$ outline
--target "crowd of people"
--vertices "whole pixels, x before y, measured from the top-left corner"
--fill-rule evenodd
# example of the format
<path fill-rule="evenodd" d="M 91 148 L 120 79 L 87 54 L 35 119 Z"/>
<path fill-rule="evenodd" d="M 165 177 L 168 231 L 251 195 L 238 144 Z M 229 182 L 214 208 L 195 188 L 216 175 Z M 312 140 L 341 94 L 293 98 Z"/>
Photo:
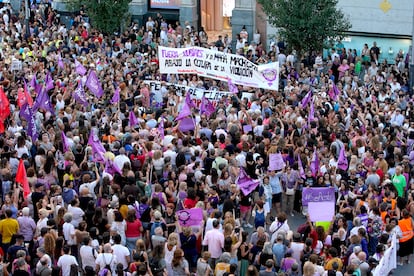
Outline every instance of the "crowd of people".
<path fill-rule="evenodd" d="M 209 115 L 192 108 L 195 130 L 181 131 L 176 118 L 185 102 L 185 96 L 178 96 L 172 83 L 209 90 L 214 89 L 228 91 L 228 83 L 194 75 L 160 74 L 158 66 L 157 46 L 186 47 L 195 45 L 228 52 L 232 52 L 232 41 L 227 36 L 211 41 L 204 30 L 197 32 L 190 25 L 170 24 L 160 14 L 141 25 L 134 23 L 125 32 L 114 35 L 104 35 L 91 27 L 85 12 L 73 17 L 68 28 L 50 6 L 32 5 L 29 34 L 23 25 L 24 12 L 15 15 L 8 4 L 1 9 L 0 28 L 0 81 L 9 104 L 1 97 L 0 114 L 8 107 L 11 114 L 3 119 L 4 129 L 0 139 L 1 218 L 0 222 L 1 258 L 0 273 L 17 275 L 80 275 L 261 275 L 372 275 L 395 234 L 398 242 L 398 265 L 410 264 L 413 251 L 414 177 L 414 97 L 408 82 L 408 70 L 405 57 L 399 55 L 395 63 L 380 62 L 377 44 L 358 53 L 338 43 L 324 60 L 319 52 L 300 57 L 289 51 L 283 42 L 273 43 L 268 51 L 257 41 L 250 42 L 244 29 L 236 39 L 236 53 L 256 63 L 280 62 L 280 91 L 274 91 L 238 86 L 239 94 L 227 94 L 215 104 L 215 112 Z M 311 222 L 301 202 L 303 187 L 334 187 L 336 196 L 336 213 L 327 229 Z M 41 107 L 33 112 L 38 138 L 29 129 L 30 122 L 19 113 L 22 108 L 19 95 L 27 93 L 24 104 L 35 101 L 48 75 L 52 77 L 53 86 L 48 92 L 52 109 Z M 76 70 L 75 61 L 97 73 L 104 91 L 101 99 L 89 92 L 86 106 L 75 99 L 74 92 L 85 79 Z M 204 217 L 198 226 L 186 227 L 180 224 L 176 211 L 201 207 Z M 241 168 L 260 185 L 248 195 L 241 192 L 237 181 Z M 90 139 L 91 133 L 97 136 L 105 149 L 104 162 L 96 162 Z M 286 164 L 282 170 L 269 170 L 269 155 L 273 153 L 281 153 Z M 154 94 L 147 80 L 161 81 L 161 90 Z M 305 223 L 295 230 L 288 220 L 294 216 Z M 347 168 L 338 165 L 341 149 L 345 149 Z M 314 151 L 319 155 L 318 168 L 312 167 Z M 134 114 L 139 123 L 131 124 L 130 113 Z M 118 88 L 120 99 L 114 104 L 114 95 Z M 243 92 L 251 92 L 250 99 L 240 97 Z"/>

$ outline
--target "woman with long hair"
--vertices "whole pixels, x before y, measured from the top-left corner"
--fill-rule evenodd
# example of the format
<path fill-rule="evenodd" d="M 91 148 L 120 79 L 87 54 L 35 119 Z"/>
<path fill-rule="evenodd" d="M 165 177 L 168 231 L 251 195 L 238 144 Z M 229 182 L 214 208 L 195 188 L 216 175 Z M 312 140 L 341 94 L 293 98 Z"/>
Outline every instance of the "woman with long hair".
<path fill-rule="evenodd" d="M 164 253 L 165 257 L 164 258 L 166 262 L 167 274 L 169 275 L 173 275 L 172 265 L 172 261 L 174 257 L 174 253 L 176 250 L 178 246 L 179 236 L 178 237 L 177 233 L 171 233 L 168 237 L 168 239 L 164 247 Z"/>
<path fill-rule="evenodd" d="M 178 248 L 179 249 L 176 249 L 174 253 L 174 257 L 172 261 L 172 264 L 173 276 L 184 276 L 182 275 L 189 276 L 190 274 L 189 268 L 189 264 L 188 262 L 185 258 L 184 253 L 182 249 Z"/>
<path fill-rule="evenodd" d="M 126 228 L 125 232 L 126 238 L 126 246 L 130 251 L 131 253 L 134 248 L 138 239 L 142 238 L 142 235 L 144 230 L 141 222 L 136 216 L 136 212 L 134 209 L 130 209 L 129 211 L 128 209 L 128 214 L 126 220 Z"/>

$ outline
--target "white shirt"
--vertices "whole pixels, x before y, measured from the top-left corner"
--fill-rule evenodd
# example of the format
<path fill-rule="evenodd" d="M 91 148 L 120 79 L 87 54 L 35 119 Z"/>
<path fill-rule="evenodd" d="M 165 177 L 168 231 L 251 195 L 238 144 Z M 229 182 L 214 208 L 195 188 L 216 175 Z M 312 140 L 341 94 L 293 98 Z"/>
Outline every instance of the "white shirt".
<path fill-rule="evenodd" d="M 75 243 L 74 238 L 75 232 L 75 228 L 73 225 L 73 224 L 65 222 L 63 225 L 63 231 L 64 237 L 68 245 L 74 245 Z"/>
<path fill-rule="evenodd" d="M 86 187 L 89 189 L 89 193 L 91 194 L 94 199 L 96 199 L 96 195 L 94 191 L 95 188 L 97 184 L 97 181 L 96 180 L 88 183 L 84 183 L 80 185 L 79 191 L 82 191 L 83 188 Z"/>
<path fill-rule="evenodd" d="M 74 227 L 78 227 L 80 222 L 83 221 L 83 217 L 85 213 L 84 212 L 81 208 L 77 207 L 74 207 L 70 205 L 68 207 L 68 213 L 69 211 L 72 215 L 72 223 Z"/>
<path fill-rule="evenodd" d="M 126 258 L 131 255 L 128 248 L 120 244 L 116 244 L 112 246 L 113 253 L 119 262 L 123 264 L 123 268 L 126 269 L 128 268 L 128 263 Z"/>
<path fill-rule="evenodd" d="M 111 253 L 100 253 L 95 261 L 95 264 L 99 265 L 100 271 L 98 272 L 100 272 L 106 267 L 104 266 L 110 265 L 111 271 L 112 271 L 112 275 L 115 276 L 116 274 L 116 266 L 118 262 L 116 256 Z"/>
<path fill-rule="evenodd" d="M 73 264 L 79 265 L 78 264 L 75 257 L 71 255 L 65 254 L 66 255 L 62 255 L 58 260 L 57 264 L 62 270 L 62 276 L 70 276 L 70 266 Z"/>
<path fill-rule="evenodd" d="M 82 267 L 84 270 L 86 266 L 90 266 L 94 268 L 95 268 L 95 260 L 98 254 L 96 250 L 91 246 L 87 245 L 83 245 L 80 249 L 80 256 L 82 260 Z"/>

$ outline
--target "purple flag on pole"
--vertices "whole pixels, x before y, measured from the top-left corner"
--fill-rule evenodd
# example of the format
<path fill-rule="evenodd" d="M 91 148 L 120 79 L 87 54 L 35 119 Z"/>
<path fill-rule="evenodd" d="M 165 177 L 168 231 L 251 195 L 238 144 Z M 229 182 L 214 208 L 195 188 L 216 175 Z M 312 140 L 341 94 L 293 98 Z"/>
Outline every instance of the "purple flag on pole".
<path fill-rule="evenodd" d="M 314 177 L 318 175 L 319 171 L 319 159 L 318 154 L 316 148 L 315 149 L 312 158 L 310 166 L 310 168 Z"/>
<path fill-rule="evenodd" d="M 27 103 L 25 103 L 22 107 L 19 113 L 20 117 L 25 119 L 27 122 L 27 134 L 32 138 L 32 142 L 36 142 L 38 138 L 38 133 L 33 110 L 31 109 Z"/>
<path fill-rule="evenodd" d="M 179 130 L 182 132 L 187 132 L 195 129 L 195 126 L 193 118 L 189 117 L 188 117 L 181 119 L 179 126 Z"/>
<path fill-rule="evenodd" d="M 338 160 L 338 164 L 337 165 L 339 169 L 344 170 L 344 171 L 348 169 L 348 161 L 345 152 L 345 148 L 346 147 L 342 146 L 340 152 Z"/>
<path fill-rule="evenodd" d="M 228 78 L 228 85 L 229 91 L 230 93 L 234 93 L 237 94 L 239 92 L 237 86 L 232 82 L 231 78 Z"/>
<path fill-rule="evenodd" d="M 300 155 L 298 155 L 298 165 L 299 173 L 301 177 L 301 178 L 306 179 L 306 174 L 305 174 L 302 162 Z"/>
<path fill-rule="evenodd" d="M 60 54 L 58 54 L 58 67 L 62 69 L 66 68 L 65 67 L 62 59 Z"/>
<path fill-rule="evenodd" d="M 88 102 L 87 97 L 82 86 L 81 82 L 80 80 L 77 89 L 75 90 L 73 95 L 76 101 L 86 107 L 88 106 Z"/>
<path fill-rule="evenodd" d="M 135 114 L 133 110 L 132 109 L 129 113 L 129 126 L 131 127 L 135 127 L 139 123 L 137 118 L 136 118 Z"/>
<path fill-rule="evenodd" d="M 175 119 L 177 121 L 184 119 L 184 118 L 189 116 L 193 113 L 191 113 L 191 109 L 187 102 L 188 101 L 185 101 L 183 106 L 179 114 Z"/>
<path fill-rule="evenodd" d="M 69 151 L 69 144 L 68 139 L 63 131 L 62 130 L 61 135 L 63 147 L 63 151 L 65 152 Z"/>
<path fill-rule="evenodd" d="M 329 95 L 332 100 L 336 101 L 337 97 L 340 93 L 340 92 L 336 85 L 335 86 L 335 82 L 334 84 L 333 82 L 332 89 L 329 90 Z"/>
<path fill-rule="evenodd" d="M 36 90 L 37 83 L 36 72 L 33 76 L 33 77 L 29 83 L 29 84 L 32 88 Z"/>
<path fill-rule="evenodd" d="M 312 90 L 310 90 L 305 96 L 302 100 L 301 103 L 303 109 L 307 104 L 308 104 L 311 99 L 313 95 Z"/>
<path fill-rule="evenodd" d="M 45 86 L 46 92 L 54 88 L 53 78 L 52 77 L 49 71 L 46 76 L 45 82 Z"/>
<path fill-rule="evenodd" d="M 85 83 L 85 84 L 89 89 L 96 97 L 101 98 L 104 93 L 103 89 L 97 76 L 95 72 L 96 71 L 91 70 Z"/>
<path fill-rule="evenodd" d="M 85 67 L 77 60 L 75 58 L 75 70 L 79 75 L 83 76 L 85 75 L 87 71 Z"/>
<path fill-rule="evenodd" d="M 120 98 L 120 89 L 121 88 L 117 87 L 112 98 L 110 102 L 112 103 L 110 104 L 115 104 L 119 102 Z"/>
<path fill-rule="evenodd" d="M 185 103 L 191 108 L 196 108 L 196 105 L 195 104 L 190 97 L 190 93 L 188 92 L 187 92 L 185 100 Z"/>
<path fill-rule="evenodd" d="M 164 139 L 164 119 L 165 118 L 161 117 L 158 127 L 158 131 L 161 139 Z"/>
<path fill-rule="evenodd" d="M 249 177 L 242 166 L 240 169 L 239 177 L 236 182 L 245 196 L 249 195 L 259 184 L 259 180 L 256 180 Z"/>
<path fill-rule="evenodd" d="M 40 108 L 50 112 L 51 114 L 55 114 L 55 111 L 50 101 L 49 95 L 45 89 L 41 89 L 43 90 L 37 96 L 33 105 L 33 111 L 36 112 Z"/>
<path fill-rule="evenodd" d="M 117 167 L 114 163 L 113 161 L 108 159 L 109 160 L 105 160 L 105 167 L 104 171 L 109 174 L 113 176 L 117 173 L 121 175 L 122 175 L 122 170 Z"/>
<path fill-rule="evenodd" d="M 199 226 L 201 223 L 203 219 L 203 212 L 201 208 L 193 208 L 191 209 L 186 209 L 175 212 L 178 218 L 179 225 L 187 227 L 190 226 Z"/>
<path fill-rule="evenodd" d="M 314 116 L 314 102 L 312 98 L 310 105 L 310 108 L 309 117 L 308 117 L 310 122 L 314 121 L 315 117 Z"/>
<path fill-rule="evenodd" d="M 206 114 L 207 117 L 209 117 L 215 112 L 215 108 L 213 104 L 206 98 L 203 95 L 201 102 L 200 109 L 200 113 L 202 114 Z"/>
<path fill-rule="evenodd" d="M 106 151 L 99 139 L 99 137 L 95 134 L 93 130 L 91 130 L 90 135 L 88 141 L 88 146 L 89 144 L 92 148 L 92 157 L 95 162 L 99 162 L 102 163 L 105 161 L 104 156 L 104 155 Z"/>

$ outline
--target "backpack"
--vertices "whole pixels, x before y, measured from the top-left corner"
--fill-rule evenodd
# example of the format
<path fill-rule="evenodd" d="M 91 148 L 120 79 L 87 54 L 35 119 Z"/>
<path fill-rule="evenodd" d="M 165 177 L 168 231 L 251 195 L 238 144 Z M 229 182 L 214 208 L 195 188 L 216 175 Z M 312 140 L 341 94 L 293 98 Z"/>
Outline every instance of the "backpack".
<path fill-rule="evenodd" d="M 164 268 L 160 265 L 160 260 L 153 258 L 151 258 L 149 262 L 149 263 L 153 276 L 158 276 L 163 275 Z"/>
<path fill-rule="evenodd" d="M 155 235 L 155 230 L 156 228 L 161 226 L 161 222 L 153 222 L 151 226 L 150 233 L 151 236 Z"/>
<path fill-rule="evenodd" d="M 313 254 L 313 250 L 311 247 L 310 250 L 306 250 L 308 249 L 306 247 L 303 251 L 303 256 L 301 258 L 301 262 L 303 266 L 305 262 L 309 261 L 310 256 Z"/>
<path fill-rule="evenodd" d="M 63 190 L 62 197 L 65 204 L 70 204 L 72 200 L 73 200 L 75 196 L 74 195 L 74 190 L 70 188 L 66 188 L 66 186 Z"/>

